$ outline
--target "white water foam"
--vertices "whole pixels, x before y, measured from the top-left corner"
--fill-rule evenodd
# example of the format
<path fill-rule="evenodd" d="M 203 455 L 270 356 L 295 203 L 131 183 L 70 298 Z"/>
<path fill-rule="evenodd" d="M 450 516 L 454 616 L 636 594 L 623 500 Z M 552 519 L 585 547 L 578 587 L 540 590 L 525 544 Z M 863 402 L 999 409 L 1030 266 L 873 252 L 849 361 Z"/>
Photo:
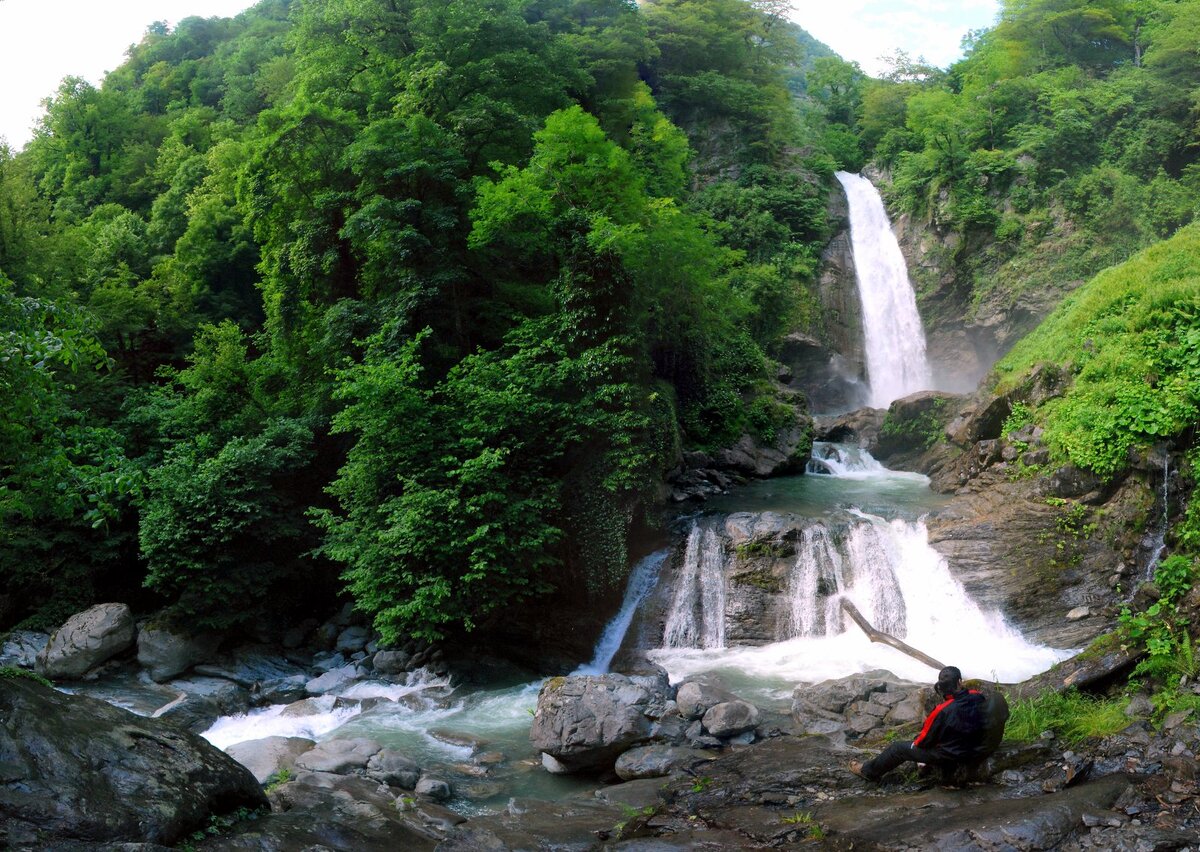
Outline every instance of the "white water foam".
<path fill-rule="evenodd" d="M 631 571 L 622 605 L 616 616 L 608 624 L 598 641 L 591 661 L 578 667 L 572 675 L 599 675 L 607 673 L 613 658 L 619 650 L 638 607 L 656 585 L 661 567 L 671 553 L 670 548 L 664 548 L 649 555 L 639 561 Z"/>
<path fill-rule="evenodd" d="M 835 594 L 830 595 L 820 613 L 802 614 L 811 601 L 794 604 L 793 624 L 802 636 L 763 646 L 722 649 L 666 648 L 650 652 L 650 657 L 667 669 L 673 681 L 705 671 L 730 671 L 752 678 L 809 683 L 884 668 L 900 677 L 920 681 L 929 680 L 935 674 L 928 666 L 886 645 L 874 643 L 840 612 L 839 593 L 852 600 L 876 627 L 892 634 L 948 665 L 958 665 L 967 676 L 1014 683 L 1043 671 L 1074 652 L 1030 644 L 998 612 L 981 610 L 951 573 L 945 559 L 930 546 L 924 522 L 891 521 L 857 512 L 860 522 L 837 548 L 837 558 L 828 555 L 835 549 L 827 530 L 812 533 L 813 552 L 826 562 L 819 571 L 842 572 Z M 798 579 L 793 588 L 799 594 L 810 595 L 818 584 L 810 579 Z M 882 584 L 880 563 L 884 563 L 891 576 Z M 904 629 L 896 629 L 901 616 Z"/>
<path fill-rule="evenodd" d="M 362 712 L 362 705 L 355 703 L 344 703 L 339 706 L 336 697 L 328 695 L 312 699 L 312 714 L 291 716 L 283 714 L 289 705 L 280 704 L 220 718 L 201 735 L 216 747 L 224 750 L 238 743 L 274 736 L 297 737 L 318 740 L 340 727 Z"/>
<path fill-rule="evenodd" d="M 665 625 L 664 642 L 669 647 L 723 648 L 725 644 L 725 611 L 726 597 L 724 567 L 724 542 L 716 532 L 700 524 L 695 524 L 692 529 L 686 547 L 683 567 L 680 572 Z"/>
<path fill-rule="evenodd" d="M 302 714 L 284 712 L 292 705 L 279 704 L 219 718 L 202 736 L 215 746 L 224 750 L 237 743 L 273 736 L 298 737 L 320 740 L 345 725 L 364 711 L 364 699 L 382 699 L 394 702 L 410 696 L 418 696 L 426 690 L 443 690 L 449 686 L 448 679 L 434 676 L 424 668 L 410 673 L 403 685 L 379 681 L 360 681 L 341 691 L 309 699 Z M 417 712 L 411 707 L 396 706 L 405 716 Z M 422 704 L 432 702 L 413 702 L 420 709 Z"/>
<path fill-rule="evenodd" d="M 867 368 L 870 387 L 870 405 L 882 408 L 899 398 L 932 387 L 931 371 L 926 356 L 925 336 L 905 261 L 878 191 L 866 177 L 838 171 L 835 175 L 844 188 L 849 204 L 852 246 L 858 286 L 862 304 Z"/>

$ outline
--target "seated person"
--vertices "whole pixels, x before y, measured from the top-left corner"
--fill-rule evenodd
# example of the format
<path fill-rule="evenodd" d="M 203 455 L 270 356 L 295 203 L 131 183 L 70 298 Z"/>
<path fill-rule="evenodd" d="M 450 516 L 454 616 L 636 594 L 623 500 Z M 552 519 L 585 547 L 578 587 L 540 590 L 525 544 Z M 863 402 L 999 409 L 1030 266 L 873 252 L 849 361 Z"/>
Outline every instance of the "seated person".
<path fill-rule="evenodd" d="M 947 666 L 941 670 L 935 689 L 945 699 L 928 716 L 919 735 L 912 743 L 894 742 L 875 758 L 864 763 L 856 761 L 850 764 L 850 771 L 869 781 L 878 781 L 888 772 L 907 761 L 913 761 L 950 771 L 961 765 L 975 762 L 983 756 L 987 727 L 984 695 L 978 691 L 963 688 L 961 673 L 957 667 Z"/>

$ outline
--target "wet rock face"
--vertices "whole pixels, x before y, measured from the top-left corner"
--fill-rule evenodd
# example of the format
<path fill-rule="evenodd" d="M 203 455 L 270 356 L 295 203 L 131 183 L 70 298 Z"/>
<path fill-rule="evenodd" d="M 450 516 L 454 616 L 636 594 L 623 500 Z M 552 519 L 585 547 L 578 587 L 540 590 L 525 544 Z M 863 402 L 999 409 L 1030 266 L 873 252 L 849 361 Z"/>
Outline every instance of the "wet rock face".
<path fill-rule="evenodd" d="M 51 636 L 47 645 L 37 656 L 36 668 L 39 674 L 52 679 L 69 679 L 81 677 L 89 670 L 131 647 L 134 643 L 135 627 L 131 611 L 127 605 L 115 603 L 97 605 L 73 616 Z"/>
<path fill-rule="evenodd" d="M 265 806 L 267 801 L 251 773 L 204 740 L 161 721 L 139 717 L 121 709 L 86 697 L 65 695 L 28 679 L 6 679 L 0 692 L 0 835 L 12 849 L 47 849 L 57 842 L 172 844 L 207 824 L 209 814 Z"/>
<path fill-rule="evenodd" d="M 611 769 L 620 754 L 650 737 L 654 721 L 667 714 L 673 693 L 664 673 L 657 676 L 629 677 L 617 674 L 550 678 L 541 688 L 529 739 L 536 750 L 550 756 L 564 772 L 600 771 Z"/>
<path fill-rule="evenodd" d="M 137 635 L 137 659 L 153 680 L 161 683 L 185 671 L 195 664 L 208 661 L 214 656 L 220 641 L 220 637 L 213 635 L 192 635 L 162 626 L 146 626 Z"/>

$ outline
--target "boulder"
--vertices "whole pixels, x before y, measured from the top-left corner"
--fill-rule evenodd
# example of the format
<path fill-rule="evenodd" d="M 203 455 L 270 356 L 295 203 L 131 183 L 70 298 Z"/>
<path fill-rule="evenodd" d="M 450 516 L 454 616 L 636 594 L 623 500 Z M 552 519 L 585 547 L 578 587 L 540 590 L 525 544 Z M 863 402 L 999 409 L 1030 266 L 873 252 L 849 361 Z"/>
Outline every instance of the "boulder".
<path fill-rule="evenodd" d="M 416 794 L 428 797 L 434 801 L 443 802 L 448 801 L 453 795 L 451 786 L 446 780 L 430 776 L 422 776 L 413 789 Z"/>
<path fill-rule="evenodd" d="M 352 653 L 363 650 L 371 637 L 370 629 L 360 626 L 351 626 L 342 631 L 338 636 L 335 643 L 335 650 L 344 653 Z"/>
<path fill-rule="evenodd" d="M 737 696 L 718 686 L 702 681 L 687 681 L 677 688 L 676 701 L 680 716 L 689 721 L 703 717 L 709 709 L 719 703 L 736 700 Z"/>
<path fill-rule="evenodd" d="M 220 641 L 219 637 L 213 634 L 192 635 L 164 626 L 145 626 L 137 634 L 137 660 L 146 670 L 152 680 L 160 683 L 184 672 L 195 664 L 208 661 L 214 656 Z"/>
<path fill-rule="evenodd" d="M 265 783 L 273 776 L 284 770 L 291 771 L 296 768 L 296 760 L 315 746 L 314 741 L 300 737 L 271 736 L 265 738 L 238 743 L 226 749 L 226 753 L 236 761 L 250 770 L 260 784 Z"/>
<path fill-rule="evenodd" d="M 168 682 L 169 686 L 177 691 L 178 698 L 155 711 L 154 717 L 166 719 L 179 726 L 198 733 L 207 729 L 218 717 L 247 712 L 250 706 L 249 693 L 235 683 L 221 678 L 197 676 Z"/>
<path fill-rule="evenodd" d="M 410 669 L 412 656 L 403 650 L 383 650 L 376 653 L 372 660 L 374 669 L 381 674 L 390 675 L 402 674 Z"/>
<path fill-rule="evenodd" d="M 279 655 L 273 648 L 263 646 L 249 645 L 236 648 L 223 662 L 202 664 L 195 667 L 195 672 L 229 680 L 251 692 L 257 705 L 288 703 L 306 696 L 304 687 L 309 678 L 309 671 Z"/>
<path fill-rule="evenodd" d="M 945 428 L 945 435 L 954 444 L 963 448 L 968 448 L 980 441 L 1001 438 L 1002 425 L 1012 412 L 1012 401 L 1009 397 L 979 394 L 963 405 L 958 414 Z"/>
<path fill-rule="evenodd" d="M 71 679 L 80 677 L 89 670 L 131 647 L 134 643 L 135 627 L 130 609 L 126 604 L 108 603 L 94 606 L 69 618 L 51 637 L 36 661 L 36 668 L 39 674 L 52 679 Z"/>
<path fill-rule="evenodd" d="M 874 671 L 863 674 L 811 684 L 801 684 L 794 689 L 791 714 L 800 731 L 809 734 L 829 734 L 846 728 L 859 736 L 884 724 L 901 724 L 912 716 L 923 718 L 919 690 L 910 698 L 907 692 L 917 689 L 916 685 L 904 684 L 888 671 Z"/>
<path fill-rule="evenodd" d="M 326 850 L 341 852 L 432 852 L 446 835 L 447 823 L 456 819 L 433 819 L 431 814 L 416 808 L 403 812 L 389 789 L 367 778 L 302 772 L 298 777 L 272 793 L 273 811 L 255 819 L 240 822 L 229 832 L 199 847 L 214 852 L 292 852 Z"/>
<path fill-rule="evenodd" d="M 616 773 L 623 781 L 664 777 L 674 772 L 697 762 L 712 760 L 715 755 L 701 750 L 654 744 L 635 748 L 624 753 L 617 760 L 615 766 Z"/>
<path fill-rule="evenodd" d="M 719 470 L 731 471 L 740 475 L 763 478 L 796 472 L 802 469 L 811 448 L 812 418 L 797 412 L 794 421 L 787 426 L 776 430 L 774 441 L 768 445 L 760 442 L 750 435 L 744 435 L 731 447 L 717 451 L 713 456 L 713 464 Z"/>
<path fill-rule="evenodd" d="M 37 656 L 44 650 L 49 641 L 49 635 L 44 633 L 18 630 L 10 632 L 0 646 L 0 666 L 13 666 L 29 669 L 34 668 Z"/>
<path fill-rule="evenodd" d="M 36 837 L 39 849 L 56 848 L 56 841 L 99 849 L 105 844 L 130 843 L 174 844 L 207 825 L 210 814 L 227 813 L 241 807 L 255 809 L 268 804 L 258 784 L 248 770 L 198 736 L 169 725 L 87 697 L 66 695 L 27 678 L 8 679 L 0 691 L 0 756 L 0 826 L 13 848 L 21 848 L 21 837 Z"/>
<path fill-rule="evenodd" d="M 879 434 L 887 414 L 886 409 L 862 408 L 845 414 L 818 416 L 814 417 L 814 439 L 820 441 L 855 444 L 870 451 L 878 444 Z"/>
<path fill-rule="evenodd" d="M 296 762 L 297 768 L 314 772 L 325 772 L 335 774 L 365 774 L 370 760 L 382 750 L 381 743 L 367 738 L 341 738 L 328 740 L 319 744 L 299 757 Z"/>
<path fill-rule="evenodd" d="M 349 685 L 357 678 L 358 672 L 357 666 L 352 664 L 329 670 L 321 675 L 306 682 L 304 687 L 306 692 L 311 695 L 323 695 Z"/>
<path fill-rule="evenodd" d="M 716 704 L 705 713 L 702 720 L 703 727 L 711 735 L 719 738 L 732 737 L 754 729 L 759 724 L 760 714 L 758 708 L 747 702 L 740 700 L 734 700 Z"/>
<path fill-rule="evenodd" d="M 884 426 L 880 431 L 872 453 L 879 459 L 888 459 L 900 453 L 919 453 L 942 437 L 946 421 L 962 399 L 957 395 L 934 391 L 922 391 L 894 401 L 889 408 Z"/>
<path fill-rule="evenodd" d="M 392 749 L 384 748 L 369 758 L 366 768 L 367 776 L 390 786 L 410 790 L 414 789 L 421 775 L 420 770 L 416 763 L 403 754 Z"/>
<path fill-rule="evenodd" d="M 538 697 L 537 707 L 530 733 L 530 740 L 535 749 L 549 755 L 565 769 L 575 772 L 610 770 L 619 754 L 649 738 L 654 721 L 666 714 L 671 691 L 664 673 L 659 672 L 635 678 L 618 674 L 550 678 L 544 683 Z"/>

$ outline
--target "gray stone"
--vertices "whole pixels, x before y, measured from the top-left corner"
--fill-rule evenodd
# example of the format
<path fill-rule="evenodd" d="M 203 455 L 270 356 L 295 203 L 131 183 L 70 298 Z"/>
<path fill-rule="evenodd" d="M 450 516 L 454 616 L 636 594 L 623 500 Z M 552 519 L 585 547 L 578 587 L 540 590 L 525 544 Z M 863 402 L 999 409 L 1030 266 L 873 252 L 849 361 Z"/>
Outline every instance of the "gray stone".
<path fill-rule="evenodd" d="M 730 737 L 753 729 L 759 724 L 760 714 L 758 708 L 747 702 L 740 700 L 734 700 L 716 704 L 705 713 L 702 722 L 704 729 L 711 735 L 719 738 Z"/>
<path fill-rule="evenodd" d="M 50 638 L 48 634 L 31 631 L 18 631 L 9 632 L 0 648 L 0 666 L 13 666 L 29 669 L 34 668 L 37 657 L 47 645 Z"/>
<path fill-rule="evenodd" d="M 906 724 L 921 721 L 926 715 L 925 703 L 919 693 L 910 696 L 892 708 L 885 719 L 889 724 L 896 725 Z"/>
<path fill-rule="evenodd" d="M 165 626 L 146 626 L 139 631 L 137 639 L 137 658 L 152 680 L 160 683 L 184 672 L 195 664 L 209 661 L 215 654 L 221 638 L 213 634 L 189 635 Z"/>
<path fill-rule="evenodd" d="M 291 772 L 296 766 L 296 760 L 315 746 L 315 742 L 307 738 L 295 737 L 273 736 L 235 744 L 226 749 L 226 753 L 236 761 L 250 770 L 260 784 L 266 783 L 270 778 L 285 770 Z"/>
<path fill-rule="evenodd" d="M 658 745 L 650 745 L 632 749 L 621 755 L 617 760 L 615 766 L 616 774 L 624 781 L 648 778 L 664 777 L 679 769 L 695 762 L 712 760 L 714 756 L 707 752 L 686 748 Z"/>
<path fill-rule="evenodd" d="M 442 802 L 448 801 L 453 795 L 451 786 L 446 780 L 430 776 L 422 776 L 415 785 L 414 792 L 420 795 L 427 796 L 435 801 Z"/>
<path fill-rule="evenodd" d="M 369 759 L 366 766 L 366 775 L 390 786 L 410 790 L 414 789 L 420 777 L 420 770 L 416 763 L 403 754 L 392 749 L 384 748 Z"/>
<path fill-rule="evenodd" d="M 1090 607 L 1084 606 L 1071 609 L 1067 614 L 1065 618 L 1069 621 L 1076 621 L 1087 617 L 1091 615 Z"/>
<path fill-rule="evenodd" d="M 135 637 L 135 627 L 130 609 L 126 604 L 108 603 L 94 606 L 69 618 L 51 637 L 36 661 L 36 668 L 39 674 L 52 679 L 67 679 L 78 678 L 94 667 L 131 647 Z"/>
<path fill-rule="evenodd" d="M 717 704 L 728 701 L 737 700 L 737 696 L 722 688 L 700 681 L 687 681 L 678 687 L 676 695 L 676 701 L 679 713 L 682 718 L 689 721 L 703 717 L 708 710 Z"/>
<path fill-rule="evenodd" d="M 1124 712 L 1127 717 L 1133 719 L 1148 719 L 1154 714 L 1154 707 L 1149 697 L 1141 693 L 1137 693 L 1131 698 Z"/>
<path fill-rule="evenodd" d="M 188 678 L 169 681 L 167 685 L 178 692 L 176 700 L 158 709 L 153 715 L 157 718 L 163 718 L 194 732 L 205 731 L 218 717 L 246 712 L 250 708 L 249 693 L 235 683 L 221 678 L 193 676 Z"/>
<path fill-rule="evenodd" d="M 332 651 L 315 655 L 312 662 L 312 668 L 320 672 L 325 672 L 345 666 L 347 662 L 347 658 L 341 653 Z"/>
<path fill-rule="evenodd" d="M 363 650 L 370 638 L 370 632 L 367 628 L 359 626 L 351 626 L 342 631 L 336 639 L 335 650 L 344 653 L 350 653 Z"/>
<path fill-rule="evenodd" d="M 536 711 L 530 733 L 530 740 L 535 749 L 548 754 L 571 771 L 610 769 L 620 754 L 648 738 L 654 721 L 662 715 L 672 694 L 665 673 L 643 677 L 640 682 L 623 675 L 555 677 L 547 680 L 540 691 Z"/>
<path fill-rule="evenodd" d="M 392 791 L 374 780 L 352 776 L 302 772 L 297 778 L 272 793 L 272 811 L 238 823 L 229 831 L 200 847 L 224 852 L 287 852 L 337 850 L 341 852 L 431 852 L 446 835 L 444 824 L 431 821 L 416 808 L 402 812 Z"/>
<path fill-rule="evenodd" d="M 894 679 L 888 672 L 872 672 L 864 675 L 856 675 L 844 678 L 826 681 L 813 685 L 801 685 L 796 687 L 793 693 L 793 701 L 802 700 L 809 706 L 825 713 L 842 714 L 852 702 L 868 699 L 873 693 L 887 691 L 889 679 Z"/>
<path fill-rule="evenodd" d="M 382 674 L 393 675 L 404 673 L 409 670 L 412 655 L 402 650 L 385 650 L 376 652 L 373 658 L 374 669 Z"/>
<path fill-rule="evenodd" d="M 203 739 L 164 722 L 143 717 L 91 698 L 64 694 L 27 678 L 12 678 L 0 690 L 0 756 L 4 783 L 0 787 L 0 830 L 7 839 L 29 835 L 38 838 L 36 849 L 85 848 L 101 848 L 110 843 L 149 843 L 172 846 L 208 824 L 209 814 L 266 806 L 265 797 L 251 773 Z"/>
<path fill-rule="evenodd" d="M 328 671 L 321 675 L 306 682 L 304 690 L 311 695 L 323 695 L 348 685 L 358 677 L 358 668 L 353 665 L 348 665 Z"/>
<path fill-rule="evenodd" d="M 194 669 L 197 673 L 229 679 L 253 693 L 256 704 L 273 704 L 288 703 L 304 697 L 306 693 L 304 688 L 310 674 L 307 670 L 279 655 L 274 648 L 250 645 L 236 648 L 225 662 L 218 664 L 198 664 Z"/>
<path fill-rule="evenodd" d="M 298 768 L 314 772 L 326 772 L 334 774 L 364 774 L 367 770 L 370 759 L 382 750 L 382 745 L 376 741 L 366 738 L 340 738 L 328 740 L 319 744 L 299 757 L 295 763 Z"/>

